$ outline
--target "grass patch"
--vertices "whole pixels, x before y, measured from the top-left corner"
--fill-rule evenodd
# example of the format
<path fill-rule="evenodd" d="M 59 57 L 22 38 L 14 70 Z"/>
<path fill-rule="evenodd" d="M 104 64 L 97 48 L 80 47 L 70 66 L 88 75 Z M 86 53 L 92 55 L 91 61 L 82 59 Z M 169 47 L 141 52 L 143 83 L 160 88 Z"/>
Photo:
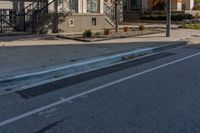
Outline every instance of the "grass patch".
<path fill-rule="evenodd" d="M 200 29 L 200 24 L 183 24 L 181 27 L 181 28 L 190 29 Z"/>

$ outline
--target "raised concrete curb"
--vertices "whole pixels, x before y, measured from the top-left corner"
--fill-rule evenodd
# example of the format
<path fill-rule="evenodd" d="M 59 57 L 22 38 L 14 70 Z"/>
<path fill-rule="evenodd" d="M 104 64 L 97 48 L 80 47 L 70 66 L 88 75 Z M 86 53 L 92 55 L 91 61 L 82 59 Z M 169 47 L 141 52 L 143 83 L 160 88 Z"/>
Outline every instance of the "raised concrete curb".
<path fill-rule="evenodd" d="M 181 47 L 187 44 L 186 42 L 179 42 L 173 44 L 155 47 L 144 48 L 136 50 L 118 54 L 109 56 L 101 57 L 95 59 L 77 63 L 60 67 L 44 71 L 26 74 L 24 75 L 18 75 L 11 77 L 1 78 L 0 81 L 0 95 L 5 93 L 14 92 L 12 91 L 22 90 L 44 84 L 55 81 L 65 78 L 74 76 L 85 73 L 91 71 L 103 68 L 104 67 L 109 66 L 114 64 L 141 56 L 163 51 L 169 49 L 179 47 Z"/>

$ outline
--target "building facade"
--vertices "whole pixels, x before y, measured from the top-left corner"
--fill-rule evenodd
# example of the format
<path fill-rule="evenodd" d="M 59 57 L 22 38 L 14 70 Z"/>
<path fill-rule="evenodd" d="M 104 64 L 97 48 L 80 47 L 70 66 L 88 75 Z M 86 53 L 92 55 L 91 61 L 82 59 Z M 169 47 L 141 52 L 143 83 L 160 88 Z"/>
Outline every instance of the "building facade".
<path fill-rule="evenodd" d="M 124 0 L 124 11 L 128 12 L 143 11 L 153 10 L 156 11 L 163 10 L 164 6 L 165 0 Z M 174 11 L 191 10 L 194 6 L 194 0 L 172 0 L 172 10 Z"/>
<path fill-rule="evenodd" d="M 12 0 L 4 0 L 0 2 L 0 19 L 2 20 L 0 26 L 0 32 L 2 32 L 2 27 L 8 26 L 7 27 L 16 25 L 15 27 L 19 27 L 18 24 L 25 28 L 25 30 L 30 30 L 30 27 L 36 26 L 41 27 L 44 22 L 43 27 L 52 27 L 52 15 L 57 11 L 59 19 L 58 23 L 60 32 L 74 32 L 83 31 L 87 29 L 91 29 L 95 30 L 108 28 L 112 28 L 114 25 L 114 11 L 113 4 L 111 0 Z M 56 5 L 57 8 L 55 8 L 55 1 L 59 1 Z M 123 17 L 122 11 L 120 16 Z M 28 21 L 32 22 L 32 24 L 29 24 Z M 27 29 L 27 25 L 30 26 Z M 37 24 L 33 24 L 37 22 Z M 122 19 L 119 20 L 122 21 Z"/>
<path fill-rule="evenodd" d="M 141 15 L 145 13 L 163 13 L 164 9 L 165 11 L 166 0 L 123 0 L 123 13 L 124 11 L 123 20 L 126 21 L 132 21 L 138 19 L 140 19 Z M 182 13 L 186 12 L 190 12 L 190 10 L 192 10 L 194 6 L 194 0 L 171 0 L 172 3 L 171 8 L 173 12 L 178 12 Z"/>

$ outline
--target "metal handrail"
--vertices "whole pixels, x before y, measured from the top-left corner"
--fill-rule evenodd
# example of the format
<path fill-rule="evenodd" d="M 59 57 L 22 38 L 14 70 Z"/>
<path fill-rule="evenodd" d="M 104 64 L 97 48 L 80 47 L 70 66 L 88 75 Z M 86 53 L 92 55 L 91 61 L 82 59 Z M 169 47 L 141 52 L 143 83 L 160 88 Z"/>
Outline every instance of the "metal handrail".
<path fill-rule="evenodd" d="M 1 33 L 3 29 L 3 25 L 6 24 L 10 26 L 12 28 L 17 31 L 19 31 L 18 27 L 17 29 L 16 26 L 11 23 L 7 22 L 9 21 L 2 18 L 5 16 L 10 16 L 8 15 L 2 15 L 1 13 L 0 18 L 1 26 L 0 24 L 1 28 Z M 3 24 L 3 22 L 4 22 L 4 23 Z"/>
<path fill-rule="evenodd" d="M 114 5 L 110 6 L 108 6 L 105 2 L 104 5 L 104 11 L 105 15 L 109 18 L 111 22 L 116 23 L 114 21 L 115 17 L 114 10 Z"/>
<path fill-rule="evenodd" d="M 34 29 L 35 27 L 34 28 L 35 24 L 35 16 L 42 12 L 44 10 L 51 4 L 55 2 L 57 0 L 53 0 L 47 4 L 39 10 L 37 10 L 34 12 L 33 12 L 32 16 L 32 20 L 28 23 L 25 25 L 25 29 L 31 25 L 31 23 Z M 33 29 L 33 31 L 34 31 L 34 30 Z"/>
<path fill-rule="evenodd" d="M 31 24 L 32 26 L 32 28 L 35 29 L 35 26 L 38 22 L 39 24 L 40 19 L 39 18 L 37 23 L 36 18 L 37 17 L 41 17 L 42 13 L 40 13 L 47 9 L 49 5 L 55 2 L 57 0 L 52 0 L 52 1 L 43 6 L 38 10 L 33 10 L 33 11 L 30 15 L 30 13 L 17 14 L 13 15 L 9 14 L 11 15 L 4 15 L 0 14 L 0 32 L 7 30 L 6 27 L 9 27 L 17 31 L 25 31 Z M 24 18 L 24 23 L 23 27 L 17 27 L 15 24 L 15 22 L 11 22 L 13 18 L 14 21 L 17 16 L 25 17 Z M 33 3 L 29 4 L 26 8 L 27 9 L 33 5 Z M 3 18 L 6 16 L 8 18 Z M 32 31 L 34 31 L 33 29 Z"/>
<path fill-rule="evenodd" d="M 34 4 L 36 3 L 34 2 L 28 5 L 28 6 L 24 8 L 24 12 L 25 11 L 27 10 L 28 11 L 24 14 L 27 15 L 33 10 L 36 9 L 41 5 L 37 3 L 35 7 Z M 30 11 L 29 8 L 31 7 L 34 6 Z"/>

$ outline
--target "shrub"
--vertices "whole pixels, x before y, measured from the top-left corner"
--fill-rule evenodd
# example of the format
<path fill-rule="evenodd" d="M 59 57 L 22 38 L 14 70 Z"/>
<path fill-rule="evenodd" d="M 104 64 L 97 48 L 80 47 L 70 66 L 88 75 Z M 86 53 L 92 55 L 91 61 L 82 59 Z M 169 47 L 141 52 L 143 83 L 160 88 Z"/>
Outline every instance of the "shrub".
<path fill-rule="evenodd" d="M 102 37 L 102 33 L 100 32 L 96 32 L 95 35 L 95 37 Z"/>
<path fill-rule="evenodd" d="M 175 21 L 181 21 L 185 19 L 193 19 L 193 16 L 190 14 L 179 14 L 177 15 L 172 15 L 171 19 Z"/>
<path fill-rule="evenodd" d="M 181 21 L 185 19 L 193 19 L 193 16 L 190 14 L 175 14 L 177 15 L 172 15 L 171 18 L 173 21 Z M 147 20 L 166 20 L 166 15 L 145 15 L 141 17 L 142 19 Z"/>
<path fill-rule="evenodd" d="M 83 37 L 88 38 L 92 37 L 92 32 L 89 28 L 87 31 L 86 29 L 83 33 Z"/>
<path fill-rule="evenodd" d="M 104 29 L 104 33 L 105 35 L 109 35 L 111 32 L 111 30 L 109 29 Z"/>
<path fill-rule="evenodd" d="M 194 19 L 193 15 L 191 14 L 184 14 L 184 19 Z"/>
<path fill-rule="evenodd" d="M 163 15 L 145 15 L 141 17 L 142 19 L 147 20 L 165 20 L 167 18 Z"/>
<path fill-rule="evenodd" d="M 145 26 L 144 25 L 140 25 L 139 28 L 140 32 L 141 31 L 145 30 Z"/>
<path fill-rule="evenodd" d="M 200 13 L 196 13 L 194 17 L 195 19 L 199 19 L 200 17 Z"/>
<path fill-rule="evenodd" d="M 124 32 L 128 32 L 129 31 L 129 27 L 124 27 L 123 30 L 124 28 Z"/>
<path fill-rule="evenodd" d="M 193 10 L 200 10 L 200 5 L 197 5 L 193 7 Z"/>
<path fill-rule="evenodd" d="M 200 24 L 183 24 L 180 28 L 193 29 L 200 29 Z"/>

